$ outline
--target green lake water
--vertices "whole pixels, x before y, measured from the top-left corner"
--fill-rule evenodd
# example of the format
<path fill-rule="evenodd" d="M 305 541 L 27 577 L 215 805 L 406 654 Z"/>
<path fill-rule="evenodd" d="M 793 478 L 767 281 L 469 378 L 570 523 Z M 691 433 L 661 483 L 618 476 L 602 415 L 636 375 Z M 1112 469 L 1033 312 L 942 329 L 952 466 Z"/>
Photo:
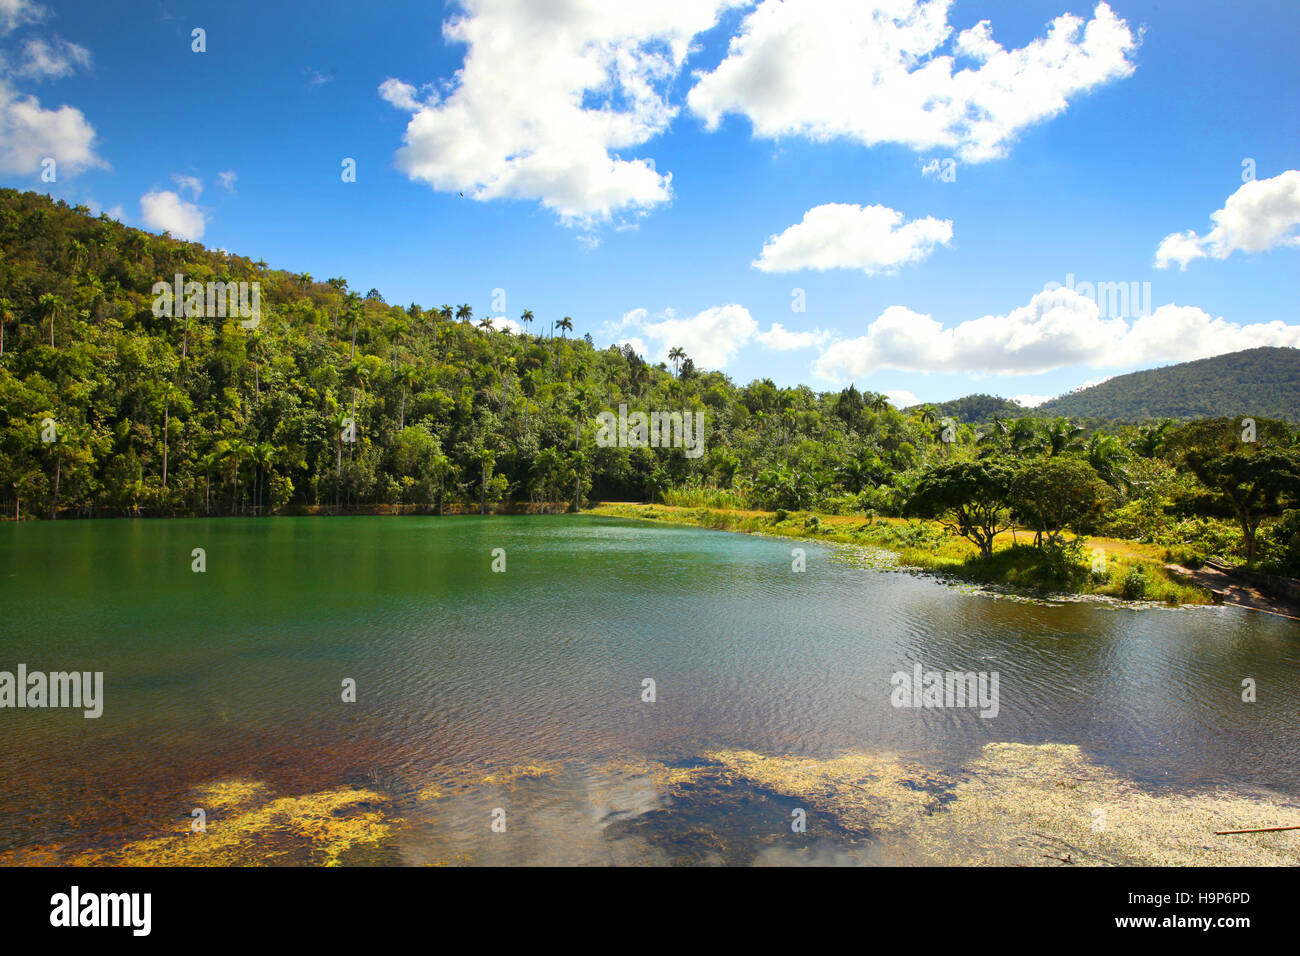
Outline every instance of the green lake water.
<path fill-rule="evenodd" d="M 196 785 L 229 779 L 258 780 L 284 795 L 355 784 L 385 792 L 416 821 L 373 862 L 428 862 L 446 857 L 447 841 L 469 862 L 641 862 L 639 846 L 688 844 L 702 826 L 712 832 L 721 860 L 746 863 L 786 808 L 773 794 L 742 788 L 667 805 L 643 779 L 596 789 L 596 768 L 611 761 L 647 759 L 682 767 L 719 748 L 823 757 L 851 751 L 897 754 L 935 765 L 958 766 L 992 741 L 1076 743 L 1097 761 L 1149 787 L 1249 786 L 1300 796 L 1300 623 L 1231 608 L 1139 609 L 1087 603 L 1043 605 L 969 594 L 913 573 L 863 571 L 816 544 L 588 517 L 537 516 L 46 522 L 0 525 L 0 669 L 103 671 L 105 713 L 95 721 L 69 710 L 0 710 L 0 852 L 47 846 L 108 847 L 187 817 Z M 449 768 L 500 768 L 544 762 L 561 771 L 513 792 L 515 828 L 531 842 L 508 852 L 492 842 L 483 801 L 465 794 L 441 807 L 437 826 L 411 809 L 421 788 Z M 901 709 L 891 705 L 891 674 L 924 669 L 999 673 L 999 711 L 991 720 L 972 709 Z M 791 572 L 791 548 L 807 550 L 807 571 Z M 357 702 L 342 702 L 342 680 L 356 680 Z M 1257 703 L 1240 700 L 1245 678 L 1256 681 Z M 205 549 L 206 572 L 191 571 L 194 548 Z M 640 699 L 646 678 L 655 680 L 655 703 Z M 505 550 L 505 573 L 492 571 L 494 549 Z M 640 843 L 619 842 L 639 827 Z"/>

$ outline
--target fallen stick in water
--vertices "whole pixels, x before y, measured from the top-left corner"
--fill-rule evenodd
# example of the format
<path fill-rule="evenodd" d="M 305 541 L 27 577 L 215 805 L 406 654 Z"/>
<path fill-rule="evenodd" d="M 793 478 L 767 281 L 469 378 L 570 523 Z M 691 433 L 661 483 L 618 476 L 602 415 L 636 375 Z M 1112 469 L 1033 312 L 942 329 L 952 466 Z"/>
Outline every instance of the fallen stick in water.
<path fill-rule="evenodd" d="M 1268 832 L 1273 832 L 1295 830 L 1300 830 L 1300 825 L 1285 826 L 1228 830 L 1220 831 L 1215 831 L 1216 835 Z"/>

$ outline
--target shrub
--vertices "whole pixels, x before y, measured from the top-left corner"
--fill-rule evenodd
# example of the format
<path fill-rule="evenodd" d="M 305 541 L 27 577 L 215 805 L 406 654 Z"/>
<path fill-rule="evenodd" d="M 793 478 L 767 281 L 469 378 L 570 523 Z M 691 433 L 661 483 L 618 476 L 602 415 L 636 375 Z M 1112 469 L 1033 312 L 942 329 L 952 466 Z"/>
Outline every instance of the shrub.
<path fill-rule="evenodd" d="M 1143 600 L 1147 595 L 1149 581 L 1145 569 L 1142 565 L 1133 565 L 1126 574 L 1121 586 L 1121 596 L 1127 600 Z"/>

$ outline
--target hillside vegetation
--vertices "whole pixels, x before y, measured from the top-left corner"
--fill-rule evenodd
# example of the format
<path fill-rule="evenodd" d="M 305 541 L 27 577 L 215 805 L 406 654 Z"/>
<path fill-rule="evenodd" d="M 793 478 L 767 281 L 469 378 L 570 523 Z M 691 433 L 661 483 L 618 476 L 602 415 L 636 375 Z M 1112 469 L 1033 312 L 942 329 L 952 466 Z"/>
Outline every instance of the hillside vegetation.
<path fill-rule="evenodd" d="M 377 289 L 359 295 L 342 276 L 324 280 L 132 228 L 37 194 L 0 190 L 0 506 L 9 518 L 169 515 L 268 515 L 278 513 L 580 507 L 589 500 L 660 501 L 671 505 L 933 518 L 989 560 L 989 543 L 1014 522 L 1029 530 L 1043 578 L 1076 576 L 1081 555 L 1063 550 L 1069 538 L 1097 532 L 1148 542 L 1194 558 L 1214 554 L 1291 566 L 1296 558 L 1295 430 L 1264 415 L 1294 386 L 1262 380 L 1294 350 L 1264 350 L 1223 357 L 1261 381 L 1259 407 L 1251 406 L 1243 370 L 1234 404 L 1198 430 L 1166 422 L 1091 431 L 1063 416 L 997 416 L 998 400 L 981 397 L 962 406 L 964 416 L 995 415 L 979 428 L 949 420 L 932 406 L 895 410 L 882 394 L 777 387 L 768 379 L 737 386 L 722 372 L 699 369 L 679 347 L 653 365 L 627 347 L 598 349 L 569 316 L 520 313 L 521 334 L 477 314 L 472 304 L 391 305 Z M 612 443 L 599 417 L 624 405 L 632 412 L 702 413 L 703 440 L 695 449 Z M 159 292 L 180 276 L 185 283 L 258 283 L 261 310 L 257 320 L 160 305 Z M 1236 414 L 1259 416 L 1260 440 L 1243 442 Z"/>
<path fill-rule="evenodd" d="M 1300 423 L 1300 349 L 1264 347 L 1119 376 L 1052 400 L 1037 408 L 1038 414 L 1132 422 L 1166 418 L 1182 420 L 1252 414 Z"/>

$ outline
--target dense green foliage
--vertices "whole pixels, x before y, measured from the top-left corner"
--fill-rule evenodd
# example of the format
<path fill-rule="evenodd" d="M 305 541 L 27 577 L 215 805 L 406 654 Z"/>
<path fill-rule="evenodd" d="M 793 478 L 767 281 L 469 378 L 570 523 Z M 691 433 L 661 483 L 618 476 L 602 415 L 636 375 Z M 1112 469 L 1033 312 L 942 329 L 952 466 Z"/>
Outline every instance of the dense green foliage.
<path fill-rule="evenodd" d="M 1199 483 L 1170 422 L 1092 433 L 1065 418 L 997 417 L 978 427 L 954 420 L 1006 409 L 994 399 L 967 400 L 948 415 L 930 405 L 899 411 L 880 394 L 776 387 L 769 379 L 738 386 L 721 372 L 701 370 L 678 348 L 668 364 L 648 364 L 629 348 L 595 349 L 589 337 L 573 337 L 573 319 L 522 314 L 520 334 L 477 318 L 472 305 L 390 305 L 376 289 L 358 296 L 341 277 L 322 282 L 202 246 L 142 232 L 39 195 L 3 190 L 0 200 L 0 505 L 10 517 L 129 515 L 267 514 L 317 510 L 574 507 L 589 499 L 660 500 L 686 505 L 899 515 L 929 498 L 937 514 L 937 468 L 994 460 L 1022 482 L 994 523 L 1013 519 L 1037 531 L 1036 545 L 1057 544 L 1061 528 L 1087 527 L 1204 554 L 1245 555 L 1249 545 L 1218 491 Z M 696 458 L 681 448 L 603 447 L 596 415 L 624 403 L 632 410 L 705 413 L 704 450 Z M 248 329 L 238 316 L 179 315 L 155 307 L 154 285 L 179 275 L 196 282 L 257 282 L 261 291 L 260 322 Z M 1280 463 L 1259 530 L 1261 556 L 1278 562 L 1295 549 L 1295 497 Z M 1276 449 L 1290 455 L 1295 436 L 1280 423 Z M 1058 507 L 1034 506 L 1022 489 L 1029 488 Z M 1105 512 L 1088 496 L 1105 485 Z M 1058 458 L 1074 464 L 1032 465 Z"/>
<path fill-rule="evenodd" d="M 1021 416 L 1028 412 L 1025 408 L 1011 400 L 980 393 L 933 405 L 940 417 L 950 417 L 961 423 L 970 424 L 991 422 L 994 418 L 1005 418 Z"/>

